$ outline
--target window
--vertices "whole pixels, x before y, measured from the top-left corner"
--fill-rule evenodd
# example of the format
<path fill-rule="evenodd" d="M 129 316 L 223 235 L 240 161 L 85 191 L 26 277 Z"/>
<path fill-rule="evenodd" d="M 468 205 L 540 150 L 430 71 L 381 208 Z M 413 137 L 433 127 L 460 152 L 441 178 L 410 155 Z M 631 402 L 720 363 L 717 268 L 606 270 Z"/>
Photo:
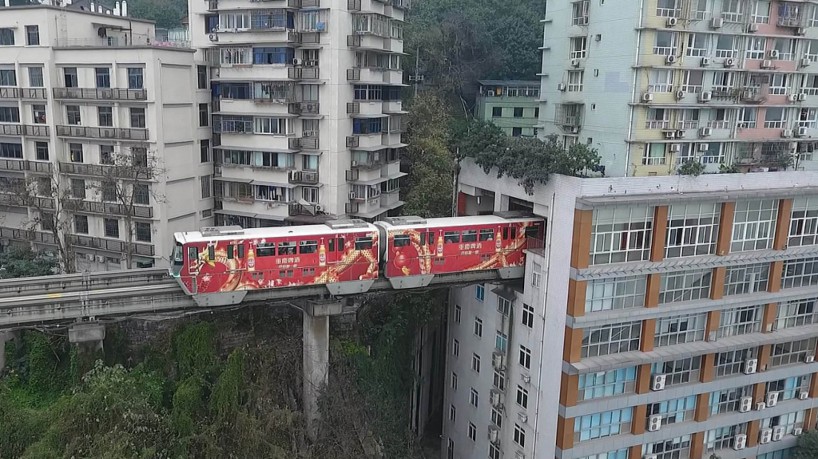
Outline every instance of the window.
<path fill-rule="evenodd" d="M 453 390 L 457 390 L 458 384 L 458 377 L 456 373 L 452 371 L 451 376 L 450 385 Z"/>
<path fill-rule="evenodd" d="M 516 403 L 523 408 L 527 408 L 528 402 L 528 390 L 519 385 L 518 384 L 516 392 Z"/>
<path fill-rule="evenodd" d="M 648 405 L 647 416 L 658 415 L 661 417 L 661 424 L 664 425 L 684 422 L 693 418 L 696 405 L 696 395 L 686 397 L 668 400 Z"/>
<path fill-rule="evenodd" d="M 130 113 L 130 128 L 146 128 L 145 108 L 140 108 L 132 107 L 129 109 Z"/>
<path fill-rule="evenodd" d="M 200 160 L 203 164 L 211 161 L 210 141 L 206 139 L 200 140 Z"/>
<path fill-rule="evenodd" d="M 17 86 L 16 73 L 14 69 L 0 69 L 0 86 L 10 86 L 12 87 Z"/>
<path fill-rule="evenodd" d="M 491 414 L 491 422 L 499 428 L 503 427 L 502 426 L 503 421 L 503 417 L 502 413 L 493 408 L 492 407 Z"/>
<path fill-rule="evenodd" d="M 492 117 L 495 118 L 502 117 L 502 107 L 493 107 L 492 110 Z"/>
<path fill-rule="evenodd" d="M 479 396 L 477 390 L 471 387 L 470 392 L 470 404 L 475 407 L 478 407 L 479 403 Z"/>
<path fill-rule="evenodd" d="M 784 95 L 790 92 L 790 87 L 795 76 L 788 74 L 772 74 L 770 77 L 769 89 L 769 93 L 775 95 Z"/>
<path fill-rule="evenodd" d="M 652 443 L 643 444 L 642 451 L 642 455 L 656 455 L 657 459 L 676 459 L 689 457 L 691 439 L 691 435 L 686 435 Z"/>
<path fill-rule="evenodd" d="M 526 438 L 525 429 L 518 424 L 515 423 L 514 434 L 513 433 L 514 442 L 521 447 L 525 447 L 525 442 Z"/>
<path fill-rule="evenodd" d="M 635 384 L 636 372 L 636 367 L 629 367 L 610 371 L 582 374 L 578 376 L 578 382 L 579 391 L 578 396 L 578 400 L 588 400 L 633 392 Z"/>
<path fill-rule="evenodd" d="M 208 82 L 207 67 L 203 65 L 197 65 L 197 85 L 198 89 L 208 89 Z"/>
<path fill-rule="evenodd" d="M 632 408 L 622 409 L 582 416 L 575 420 L 574 429 L 574 440 L 579 442 L 616 435 L 629 432 L 632 418 Z"/>
<path fill-rule="evenodd" d="M 579 1 L 574 1 L 572 4 L 572 25 L 587 25 L 589 17 L 589 0 L 581 0 Z"/>
<path fill-rule="evenodd" d="M 515 107 L 513 111 L 513 114 L 514 118 L 522 118 L 524 109 L 521 107 Z"/>
<path fill-rule="evenodd" d="M 766 38 L 758 36 L 751 36 L 747 38 L 747 47 L 745 53 L 745 58 L 759 60 L 764 59 L 766 50 Z"/>
<path fill-rule="evenodd" d="M 743 10 L 742 6 L 743 2 L 742 0 L 722 0 L 722 11 L 721 16 L 725 22 L 742 22 L 743 16 Z"/>
<path fill-rule="evenodd" d="M 818 258 L 806 258 L 804 259 L 784 260 L 782 284 L 784 288 L 790 288 L 814 285 L 818 284 Z"/>
<path fill-rule="evenodd" d="M 792 39 L 782 38 L 775 38 L 773 44 L 773 49 L 779 52 L 778 60 L 793 60 L 796 48 L 796 40 Z"/>
<path fill-rule="evenodd" d="M 709 397 L 710 414 L 713 415 L 739 411 L 741 397 L 752 396 L 753 392 L 753 385 L 746 386 L 731 388 L 712 392 Z"/>
<path fill-rule="evenodd" d="M 712 270 L 708 269 L 701 269 L 699 270 L 683 271 L 671 272 L 663 274 L 661 278 L 659 300 L 660 304 L 676 302 L 697 300 L 709 297 L 711 285 Z"/>
<path fill-rule="evenodd" d="M 40 45 L 39 33 L 39 29 L 38 25 L 25 25 L 26 35 L 26 44 L 29 46 L 36 46 Z"/>
<path fill-rule="evenodd" d="M 88 223 L 88 217 L 84 215 L 74 215 L 74 232 L 78 234 L 88 234 L 89 230 Z"/>
<path fill-rule="evenodd" d="M 657 55 L 675 55 L 677 46 L 678 35 L 676 32 L 662 31 L 657 31 L 655 34 L 655 39 L 653 53 Z"/>
<path fill-rule="evenodd" d="M 447 459 L 454 459 L 454 453 L 455 443 L 453 439 L 449 438 L 447 440 Z"/>
<path fill-rule="evenodd" d="M 495 345 L 495 349 L 500 352 L 505 353 L 507 348 L 508 340 L 508 336 L 500 331 L 496 331 Z"/>
<path fill-rule="evenodd" d="M 700 341 L 704 339 L 705 330 L 707 317 L 707 313 L 699 313 L 658 319 L 656 323 L 656 328 L 655 347 L 679 344 L 695 341 Z"/>
<path fill-rule="evenodd" d="M 450 405 L 449 418 L 452 423 L 454 423 L 456 420 L 456 408 L 454 405 Z"/>
<path fill-rule="evenodd" d="M 15 44 L 14 35 L 14 30 L 10 28 L 0 28 L 0 45 L 5 46 L 12 46 Z"/>
<path fill-rule="evenodd" d="M 652 206 L 635 206 L 613 206 L 594 209 L 593 214 L 592 243 L 591 256 L 592 264 L 604 264 L 631 261 L 641 261 L 649 259 L 652 224 L 654 210 Z"/>
<path fill-rule="evenodd" d="M 765 24 L 769 23 L 770 15 L 770 10 L 771 6 L 769 0 L 758 0 L 755 4 L 750 6 L 751 10 L 751 21 L 754 23 L 761 23 Z"/>
<path fill-rule="evenodd" d="M 587 49 L 587 37 L 572 37 L 570 40 L 571 44 L 570 51 L 570 59 L 583 59 L 586 57 Z"/>
<path fill-rule="evenodd" d="M 113 219 L 105 218 L 104 221 L 104 231 L 105 237 L 114 238 L 119 238 L 119 222 L 117 219 Z"/>
<path fill-rule="evenodd" d="M 80 163 L 84 162 L 82 144 L 71 143 L 69 146 L 69 157 L 70 161 L 76 163 Z"/>
<path fill-rule="evenodd" d="M 701 357 L 695 357 L 655 363 L 651 367 L 651 375 L 662 374 L 666 376 L 666 387 L 684 384 L 691 382 L 697 382 L 699 378 L 699 373 L 701 366 Z"/>
<path fill-rule="evenodd" d="M 512 131 L 511 136 L 514 137 L 521 137 L 522 135 L 522 128 L 520 127 L 512 127 Z"/>
<path fill-rule="evenodd" d="M 720 212 L 720 205 L 716 203 L 690 203 L 686 204 L 671 205 L 669 210 L 666 247 L 666 258 L 671 258 L 713 254 L 715 250 L 716 238 Z"/>
<path fill-rule="evenodd" d="M 738 128 L 755 128 L 757 125 L 757 109 L 745 107 L 745 108 L 740 109 L 739 113 L 738 124 Z"/>
<path fill-rule="evenodd" d="M 101 189 L 102 201 L 107 202 L 113 202 L 117 201 L 118 194 L 117 190 L 117 186 L 114 181 L 110 180 L 111 181 L 105 181 L 101 183 Z"/>
<path fill-rule="evenodd" d="M 67 123 L 70 125 L 80 125 L 81 123 L 80 107 L 76 105 L 67 105 L 66 107 Z"/>
<path fill-rule="evenodd" d="M 646 129 L 668 129 L 670 126 L 670 110 L 663 108 L 648 108 L 646 123 Z M 664 152 L 664 148 L 660 149 Z"/>
<path fill-rule="evenodd" d="M 788 245 L 792 247 L 818 244 L 818 197 L 814 196 L 808 197 L 802 197 L 793 198 L 793 203 L 790 223 Z"/>
<path fill-rule="evenodd" d="M 33 104 L 32 107 L 32 118 L 34 124 L 46 124 L 46 106 L 41 104 Z"/>
<path fill-rule="evenodd" d="M 136 236 L 136 240 L 142 242 L 151 242 L 151 224 L 144 222 L 135 222 Z"/>
<path fill-rule="evenodd" d="M 485 292 L 485 288 L 484 285 L 480 284 L 481 285 L 476 285 L 476 299 L 481 302 L 484 301 Z"/>
<path fill-rule="evenodd" d="M 21 144 L 13 143 L 0 143 L 0 158 L 9 159 L 23 159 L 23 150 Z"/>
<path fill-rule="evenodd" d="M 687 93 L 701 93 L 703 88 L 704 71 L 698 70 L 684 70 L 683 73 L 682 90 Z"/>
<path fill-rule="evenodd" d="M 49 148 L 47 142 L 41 142 L 37 141 L 39 142 L 35 142 L 35 150 L 36 150 L 35 154 L 36 160 L 41 161 L 49 161 Z"/>
<path fill-rule="evenodd" d="M 618 323 L 595 327 L 583 328 L 583 335 L 581 355 L 584 358 L 638 350 L 641 333 L 641 321 L 636 321 L 632 322 Z"/>
<path fill-rule="evenodd" d="M 71 197 L 78 199 L 85 199 L 86 195 L 86 187 L 84 179 L 71 179 L 70 184 L 71 182 Z"/>
<path fill-rule="evenodd" d="M 475 318 L 474 323 L 473 331 L 476 336 L 478 337 L 482 337 L 483 325 L 483 321 L 479 318 Z"/>
<path fill-rule="evenodd" d="M 471 365 L 471 369 L 479 374 L 481 366 L 481 361 L 480 356 L 476 355 L 478 354 L 473 354 Z"/>
<path fill-rule="evenodd" d="M 712 453 L 724 449 L 728 449 L 734 445 L 735 438 L 737 434 L 746 433 L 746 428 L 747 424 L 739 424 L 737 425 L 727 426 L 705 431 L 705 453 Z"/>
<path fill-rule="evenodd" d="M 43 67 L 28 67 L 29 83 L 29 87 L 44 87 L 43 71 Z"/>
<path fill-rule="evenodd" d="M 459 340 L 455 339 L 453 339 L 452 344 L 452 354 L 456 357 L 460 356 L 459 355 L 460 346 L 459 344 Z"/>
<path fill-rule="evenodd" d="M 732 266 L 726 268 L 724 296 L 743 294 L 767 291 L 768 286 L 770 263 L 758 263 L 756 264 Z"/>
<path fill-rule="evenodd" d="M 785 127 L 787 124 L 787 116 L 786 118 L 787 110 L 782 107 L 768 107 L 765 112 L 765 116 L 764 125 L 765 128 L 772 128 L 779 129 Z"/>
<path fill-rule="evenodd" d="M 667 145 L 660 143 L 651 143 L 646 146 L 642 160 L 643 165 L 663 165 L 667 163 L 666 152 Z M 648 125 L 656 125 L 657 120 L 648 120 Z M 666 121 L 657 121 L 659 122 L 665 124 L 668 122 Z"/>
<path fill-rule="evenodd" d="M 519 364 L 526 369 L 531 369 L 531 350 L 523 345 L 520 345 L 519 356 Z"/>
<path fill-rule="evenodd" d="M 737 201 L 735 207 L 731 252 L 768 249 L 771 245 L 778 211 L 778 200 L 769 199 L 767 200 L 751 200 Z"/>
<path fill-rule="evenodd" d="M 757 357 L 757 347 L 751 347 L 751 348 L 722 352 L 716 354 L 715 360 L 716 376 L 721 377 L 733 375 L 743 372 L 747 360 L 753 358 Z"/>
<path fill-rule="evenodd" d="M 668 69 L 651 69 L 648 74 L 649 83 L 648 84 L 648 92 L 663 93 L 668 93 L 673 91 L 673 71 Z"/>
<path fill-rule="evenodd" d="M 100 127 L 113 127 L 113 118 L 112 107 L 108 106 L 99 106 L 98 109 L 98 123 Z"/>
<path fill-rule="evenodd" d="M 643 307 L 646 289 L 647 276 L 629 276 L 623 277 L 591 280 L 587 282 L 586 293 L 585 312 L 593 312 L 600 311 Z"/>
<path fill-rule="evenodd" d="M 100 164 L 107 165 L 114 165 L 114 149 L 113 145 L 99 145 L 100 155 Z"/>
<path fill-rule="evenodd" d="M 763 314 L 763 307 L 759 305 L 754 306 L 749 306 L 726 309 L 721 311 L 718 333 L 719 338 L 739 335 L 758 332 L 761 328 L 761 322 Z"/>
<path fill-rule="evenodd" d="M 795 399 L 799 397 L 799 393 L 803 391 L 808 392 L 812 375 L 804 375 L 800 376 L 788 377 L 788 378 L 775 381 L 769 381 L 766 386 L 766 392 L 779 392 L 779 401 L 790 400 Z"/>
<path fill-rule="evenodd" d="M 461 321 L 462 309 L 459 305 L 455 305 L 454 314 L 454 322 L 459 324 Z"/>
<path fill-rule="evenodd" d="M 816 298 L 793 300 L 779 303 L 777 310 L 777 315 L 775 325 L 775 330 L 800 326 L 816 323 Z"/>
<path fill-rule="evenodd" d="M 135 183 L 133 186 L 133 203 L 139 205 L 150 205 L 150 189 L 148 184 L 140 183 Z"/>
<path fill-rule="evenodd" d="M 0 122 L 9 123 L 20 123 L 19 111 L 17 107 L 0 107 Z"/>
<path fill-rule="evenodd" d="M 260 65 L 286 64 L 291 63 L 295 55 L 295 52 L 293 48 L 279 47 L 258 47 L 253 49 L 253 64 Z"/>
<path fill-rule="evenodd" d="M 110 88 L 110 69 L 106 67 L 104 68 L 95 68 L 95 80 L 97 88 Z"/>
<path fill-rule="evenodd" d="M 686 55 L 692 57 L 702 57 L 707 55 L 709 36 L 702 33 L 698 33 L 696 34 L 689 34 L 687 42 Z"/>
<path fill-rule="evenodd" d="M 656 15 L 660 17 L 678 17 L 681 11 L 679 4 L 679 0 L 658 0 L 657 5 L 657 11 Z"/>
<path fill-rule="evenodd" d="M 141 68 L 127 68 L 128 80 L 128 89 L 143 89 L 144 85 L 144 77 L 143 72 L 145 71 Z"/>
<path fill-rule="evenodd" d="M 584 71 L 581 70 L 577 71 L 568 71 L 568 79 L 567 92 L 581 92 L 583 89 Z"/>
<path fill-rule="evenodd" d="M 206 199 L 211 197 L 211 188 L 212 190 L 211 181 L 211 175 L 200 176 L 201 196 L 202 199 Z"/>
<path fill-rule="evenodd" d="M 532 286 L 537 288 L 541 285 L 542 273 L 538 270 L 542 268 L 536 263 L 533 263 L 534 269 L 536 270 L 532 273 L 531 282 Z"/>
<path fill-rule="evenodd" d="M 209 124 L 209 109 L 207 103 L 201 103 L 198 105 L 199 121 L 199 127 L 207 127 Z"/>
<path fill-rule="evenodd" d="M 810 355 L 815 355 L 816 338 L 802 340 L 777 344 L 773 344 L 771 357 L 769 365 L 771 367 L 783 366 L 803 362 L 805 356 Z"/>
<path fill-rule="evenodd" d="M 40 196 L 52 196 L 53 188 L 51 178 L 47 177 L 38 177 L 36 183 L 36 193 Z"/>
<path fill-rule="evenodd" d="M 533 328 L 534 310 L 532 306 L 523 303 L 521 318 L 521 323 L 529 328 Z"/>
<path fill-rule="evenodd" d="M 500 296 L 498 296 L 498 312 L 505 316 L 508 316 L 510 312 L 511 308 L 511 303 L 512 302 L 507 299 Z"/>
<path fill-rule="evenodd" d="M 760 428 L 764 429 L 773 428 L 783 428 L 784 434 L 789 435 L 794 433 L 794 429 L 804 427 L 805 415 L 806 412 L 802 410 L 803 411 L 793 412 L 776 416 L 770 418 L 762 419 Z"/>
<path fill-rule="evenodd" d="M 505 387 L 505 376 L 501 373 L 495 370 L 493 376 L 493 386 L 502 391 Z"/>
<path fill-rule="evenodd" d="M 63 69 L 64 81 L 65 87 L 78 87 L 77 67 L 65 67 Z"/>

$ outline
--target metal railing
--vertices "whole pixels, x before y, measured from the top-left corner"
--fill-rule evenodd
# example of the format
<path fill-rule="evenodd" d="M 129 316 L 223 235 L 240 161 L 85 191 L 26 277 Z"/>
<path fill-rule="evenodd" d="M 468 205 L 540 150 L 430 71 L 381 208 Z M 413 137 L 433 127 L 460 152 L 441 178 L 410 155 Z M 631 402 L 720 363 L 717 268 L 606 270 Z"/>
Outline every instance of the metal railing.
<path fill-rule="evenodd" d="M 54 99 L 109 100 L 131 100 L 136 101 L 143 100 L 147 100 L 147 91 L 143 89 L 102 88 L 59 87 L 53 89 Z"/>
<path fill-rule="evenodd" d="M 98 127 L 92 127 L 68 125 L 57 125 L 57 135 L 64 137 L 93 138 L 129 140 L 136 140 L 143 141 L 149 139 L 149 134 L 148 129 L 128 128 Z"/>
<path fill-rule="evenodd" d="M 122 216 L 131 215 L 136 218 L 153 218 L 153 208 L 149 206 L 136 205 L 130 206 L 126 206 L 122 204 L 105 202 L 78 200 L 74 202 L 78 212 L 83 212 L 103 214 L 124 215 Z"/>

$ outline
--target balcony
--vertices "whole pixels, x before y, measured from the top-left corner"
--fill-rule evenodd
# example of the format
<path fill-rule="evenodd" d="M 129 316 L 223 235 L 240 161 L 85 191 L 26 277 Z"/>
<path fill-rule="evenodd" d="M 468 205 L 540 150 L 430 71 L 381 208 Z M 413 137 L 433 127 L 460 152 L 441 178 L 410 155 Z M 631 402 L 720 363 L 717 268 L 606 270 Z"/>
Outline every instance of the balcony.
<path fill-rule="evenodd" d="M 584 104 L 557 104 L 555 120 L 556 120 L 556 124 L 560 125 L 564 132 L 574 134 L 578 133 L 582 123 L 584 108 Z"/>
<path fill-rule="evenodd" d="M 41 197 L 33 197 L 34 202 L 26 202 L 23 198 L 16 194 L 5 192 L 0 192 L 0 205 L 5 205 L 15 207 L 25 207 L 29 206 L 41 209 L 54 209 L 54 202 L 53 198 Z"/>
<path fill-rule="evenodd" d="M 31 99 L 42 100 L 47 99 L 47 90 L 44 88 L 29 88 L 7 87 L 0 87 L 0 99 Z"/>
<path fill-rule="evenodd" d="M 289 216 L 290 206 L 291 202 L 286 200 L 277 201 L 257 199 L 251 196 L 238 198 L 215 196 L 215 200 L 222 209 L 217 209 L 219 213 L 236 215 L 257 218 L 264 218 L 283 219 Z"/>
<path fill-rule="evenodd" d="M 102 165 L 66 162 L 59 162 L 59 169 L 61 173 L 88 176 L 93 176 L 104 177 L 113 176 L 123 178 L 149 180 L 153 179 L 153 172 L 150 167 L 126 166 L 121 167 L 112 165 Z"/>
<path fill-rule="evenodd" d="M 403 10 L 407 10 L 411 9 L 411 0 L 392 0 L 391 4 L 395 8 Z"/>
<path fill-rule="evenodd" d="M 72 246 L 99 250 L 116 253 L 127 253 L 128 243 L 119 240 L 71 234 L 65 236 L 67 241 Z M 130 244 L 134 255 L 147 256 L 155 256 L 155 248 L 152 244 L 135 242 Z"/>
<path fill-rule="evenodd" d="M 289 183 L 294 184 L 311 185 L 315 185 L 319 183 L 319 176 L 318 172 L 312 171 L 294 171 L 289 172 Z"/>
<path fill-rule="evenodd" d="M 143 101 L 147 100 L 147 91 L 143 89 L 98 88 L 88 88 L 62 87 L 53 89 L 54 98 L 66 100 L 107 100 L 130 101 Z"/>
<path fill-rule="evenodd" d="M 318 66 L 311 66 L 309 67 L 292 67 L 288 68 L 288 78 L 296 80 L 318 80 L 320 77 L 320 72 Z"/>
<path fill-rule="evenodd" d="M 392 40 L 392 39 L 371 34 L 353 34 L 347 36 L 347 46 L 354 48 L 366 49 L 389 52 L 402 52 L 402 40 Z"/>
<path fill-rule="evenodd" d="M 366 150 L 367 151 L 376 150 L 386 148 L 386 144 L 383 142 L 388 142 L 389 138 L 389 134 L 377 132 L 375 133 L 354 135 L 346 137 L 346 147 L 352 149 Z"/>
<path fill-rule="evenodd" d="M 49 127 L 45 125 L 33 125 L 11 124 L 0 124 L 0 135 L 17 136 L 23 136 L 21 135 L 36 137 L 49 137 Z"/>
<path fill-rule="evenodd" d="M 290 149 L 296 150 L 300 149 L 311 150 L 315 150 L 319 149 L 319 139 L 317 135 L 316 136 L 295 138 L 290 138 Z"/>
<path fill-rule="evenodd" d="M 24 229 L 4 227 L 0 227 L 0 238 L 17 241 L 33 242 L 52 245 L 55 243 L 54 237 L 52 233 L 44 231 L 24 230 Z"/>
<path fill-rule="evenodd" d="M 320 112 L 320 104 L 317 102 L 299 102 L 290 104 L 289 108 L 289 112 L 293 114 L 304 115 L 318 115 Z"/>
<path fill-rule="evenodd" d="M 392 100 L 390 101 L 382 101 L 382 109 L 383 113 L 389 114 L 396 113 L 405 113 L 402 108 L 402 100 Z"/>
<path fill-rule="evenodd" d="M 346 104 L 346 112 L 351 115 L 374 116 L 383 116 L 383 105 L 378 102 L 372 102 L 362 101 L 360 102 L 351 102 Z"/>
<path fill-rule="evenodd" d="M 77 211 L 90 213 L 119 215 L 126 216 L 130 215 L 136 218 L 153 218 L 153 208 L 149 206 L 144 206 L 134 205 L 130 207 L 115 203 L 80 200 L 75 200 L 74 204 Z"/>
<path fill-rule="evenodd" d="M 126 128 L 98 127 L 92 127 L 68 125 L 57 125 L 57 136 L 63 137 L 101 139 L 131 140 L 138 141 L 144 141 L 149 139 L 149 133 L 147 129 Z"/>
<path fill-rule="evenodd" d="M 0 170 L 13 171 L 27 171 L 41 173 L 52 173 L 52 164 L 47 162 L 40 162 L 25 160 L 2 159 L 0 162 Z"/>

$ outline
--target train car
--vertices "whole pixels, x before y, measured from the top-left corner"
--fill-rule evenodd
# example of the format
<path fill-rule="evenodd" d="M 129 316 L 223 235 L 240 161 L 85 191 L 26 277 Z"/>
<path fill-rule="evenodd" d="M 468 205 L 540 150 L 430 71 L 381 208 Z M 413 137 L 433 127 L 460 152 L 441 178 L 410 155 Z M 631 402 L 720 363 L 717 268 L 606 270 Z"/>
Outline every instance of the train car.
<path fill-rule="evenodd" d="M 312 285 L 325 285 L 331 294 L 340 295 L 366 292 L 379 276 L 379 230 L 373 225 L 357 220 L 338 220 L 319 225 L 245 229 L 238 227 L 212 227 L 193 232 L 176 233 L 171 272 L 186 292 L 193 297 L 200 306 L 215 306 L 241 303 L 248 290 L 294 287 Z"/>
<path fill-rule="evenodd" d="M 528 238 L 543 239 L 544 223 L 542 219 L 515 213 L 494 215 L 424 219 L 417 217 L 393 217 L 374 223 L 381 231 L 381 253 L 384 275 L 396 289 L 421 287 L 429 284 L 435 275 L 468 271 L 497 270 L 502 278 L 520 277 L 525 268 L 525 251 Z"/>

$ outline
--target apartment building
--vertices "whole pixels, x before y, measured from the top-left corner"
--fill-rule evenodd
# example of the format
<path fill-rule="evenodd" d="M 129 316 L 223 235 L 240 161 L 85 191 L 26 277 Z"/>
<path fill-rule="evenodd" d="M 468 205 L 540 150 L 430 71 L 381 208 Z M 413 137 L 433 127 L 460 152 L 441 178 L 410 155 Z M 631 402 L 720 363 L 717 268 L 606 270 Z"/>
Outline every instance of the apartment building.
<path fill-rule="evenodd" d="M 787 459 L 803 430 L 815 428 L 818 409 L 818 365 L 815 361 L 818 338 L 818 172 L 796 171 L 685 177 L 580 178 L 556 176 L 528 196 L 515 179 L 497 177 L 467 161 L 460 177 L 460 211 L 465 214 L 525 207 L 548 221 L 545 241 L 529 241 L 525 280 L 518 284 L 488 284 L 452 289 L 442 443 L 444 458 L 668 459 L 737 458 Z"/>
<path fill-rule="evenodd" d="M 210 0 L 190 3 L 190 33 L 201 60 L 209 65 L 213 99 L 211 103 L 215 172 L 216 224 L 237 224 L 247 228 L 292 223 L 312 223 L 344 215 L 374 220 L 400 207 L 400 160 L 405 113 L 401 107 L 403 32 L 403 20 L 410 0 L 349 0 L 343 3 L 326 0 L 290 0 L 272 3 L 247 0 Z"/>
<path fill-rule="evenodd" d="M 194 54 L 187 44 L 157 41 L 153 22 L 77 9 L 40 5 L 0 8 L 0 194 L 2 217 L 0 236 L 2 243 L 31 243 L 37 248 L 56 254 L 58 241 L 74 253 L 78 270 L 103 270 L 166 264 L 173 232 L 212 224 L 211 165 L 208 140 L 207 115 L 199 117 L 197 98 L 207 105 L 206 71 L 198 82 Z M 21 188 L 37 196 L 20 200 Z"/>
<path fill-rule="evenodd" d="M 540 91 L 540 81 L 494 80 L 480 80 L 475 109 L 476 118 L 485 121 L 491 121 L 503 130 L 507 135 L 517 137 L 536 137 L 538 133 L 538 122 L 540 107 L 539 95 Z"/>
<path fill-rule="evenodd" d="M 542 105 L 540 123 L 545 134 L 559 134 L 565 144 L 586 143 L 600 150 L 609 176 L 667 175 L 675 173 L 679 164 L 691 160 L 703 164 L 705 173 L 723 170 L 815 170 L 818 159 L 814 154 L 818 130 L 818 3 L 803 1 L 733 0 L 650 0 L 623 2 L 582 0 L 571 2 L 549 2 L 544 24 L 542 94 L 547 101 Z"/>

